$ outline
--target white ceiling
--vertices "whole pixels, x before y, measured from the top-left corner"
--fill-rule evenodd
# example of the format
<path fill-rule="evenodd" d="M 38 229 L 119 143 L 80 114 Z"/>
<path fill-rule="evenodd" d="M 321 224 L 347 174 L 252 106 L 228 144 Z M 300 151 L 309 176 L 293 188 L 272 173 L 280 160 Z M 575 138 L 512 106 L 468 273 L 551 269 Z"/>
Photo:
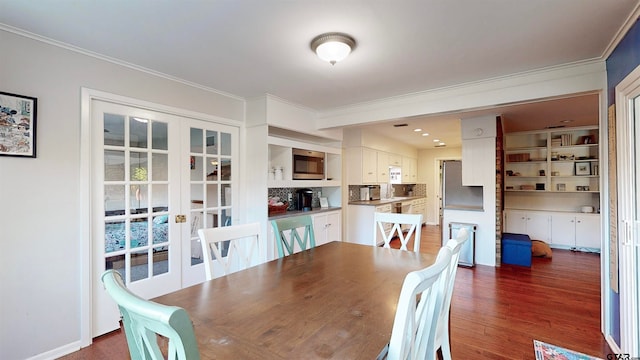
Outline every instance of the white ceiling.
<path fill-rule="evenodd" d="M 602 58 L 617 33 L 638 5 L 639 0 L 397 0 L 235 0 L 184 1 L 130 0 L 95 1 L 59 0 L 0 0 L 0 24 L 44 37 L 113 59 L 247 99 L 269 94 L 317 110 L 323 110 L 496 77 L 578 61 Z M 347 32 L 357 40 L 357 47 L 347 59 L 333 66 L 318 59 L 309 48 L 310 41 L 318 34 L 331 31 Z M 462 115 L 452 114 L 429 122 L 448 124 Z"/>

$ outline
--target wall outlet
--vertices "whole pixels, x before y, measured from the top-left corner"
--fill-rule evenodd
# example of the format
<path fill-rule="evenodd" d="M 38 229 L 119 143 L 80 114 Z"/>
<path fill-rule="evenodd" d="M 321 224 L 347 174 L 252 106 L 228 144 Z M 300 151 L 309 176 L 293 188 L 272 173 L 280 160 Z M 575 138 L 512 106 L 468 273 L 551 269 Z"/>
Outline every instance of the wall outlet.
<path fill-rule="evenodd" d="M 353 197 L 353 190 L 349 190 L 349 197 Z"/>
<path fill-rule="evenodd" d="M 320 191 L 318 191 L 318 197 L 321 197 L 322 196 L 322 192 Z"/>
<path fill-rule="evenodd" d="M 288 193 L 287 196 L 288 202 L 291 202 L 292 200 L 292 193 Z"/>

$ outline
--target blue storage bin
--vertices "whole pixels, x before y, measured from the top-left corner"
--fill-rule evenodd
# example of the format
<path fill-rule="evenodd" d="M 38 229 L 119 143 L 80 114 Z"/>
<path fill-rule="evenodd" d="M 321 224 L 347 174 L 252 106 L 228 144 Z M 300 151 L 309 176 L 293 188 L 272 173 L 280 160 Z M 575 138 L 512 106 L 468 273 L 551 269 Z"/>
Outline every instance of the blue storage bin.
<path fill-rule="evenodd" d="M 532 254 L 531 251 L 531 240 L 529 236 L 525 234 L 503 233 L 502 238 L 502 243 L 501 247 L 502 251 L 502 262 L 506 264 L 525 266 L 530 267 Z"/>

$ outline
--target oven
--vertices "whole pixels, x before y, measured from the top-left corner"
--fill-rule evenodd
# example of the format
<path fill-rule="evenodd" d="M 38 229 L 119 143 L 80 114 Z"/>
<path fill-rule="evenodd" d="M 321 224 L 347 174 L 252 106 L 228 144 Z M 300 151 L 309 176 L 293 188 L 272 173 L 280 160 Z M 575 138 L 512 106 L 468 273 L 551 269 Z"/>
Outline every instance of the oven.
<path fill-rule="evenodd" d="M 324 180 L 325 176 L 325 152 L 314 151 L 294 148 L 292 150 L 292 178 L 295 180 Z"/>

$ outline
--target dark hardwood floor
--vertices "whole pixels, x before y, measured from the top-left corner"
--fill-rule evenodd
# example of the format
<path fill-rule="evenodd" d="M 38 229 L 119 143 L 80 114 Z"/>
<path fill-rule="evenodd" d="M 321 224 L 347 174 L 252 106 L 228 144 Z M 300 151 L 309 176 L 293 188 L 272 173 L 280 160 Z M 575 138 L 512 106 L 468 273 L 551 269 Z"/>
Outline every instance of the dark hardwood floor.
<path fill-rule="evenodd" d="M 493 267 L 478 265 L 472 268 L 459 267 L 451 307 L 451 339 L 452 357 L 457 360 L 476 359 L 534 359 L 533 339 L 561 346 L 590 355 L 606 359 L 610 350 L 600 331 L 600 258 L 598 254 L 553 249 L 553 259 L 534 258 L 531 268 L 508 265 Z M 93 340 L 93 345 L 61 358 L 66 360 L 85 359 L 128 359 L 128 352 L 124 335 L 119 330 Z M 441 246 L 440 228 L 436 226 L 424 226 L 421 235 L 421 252 L 436 254 Z"/>

